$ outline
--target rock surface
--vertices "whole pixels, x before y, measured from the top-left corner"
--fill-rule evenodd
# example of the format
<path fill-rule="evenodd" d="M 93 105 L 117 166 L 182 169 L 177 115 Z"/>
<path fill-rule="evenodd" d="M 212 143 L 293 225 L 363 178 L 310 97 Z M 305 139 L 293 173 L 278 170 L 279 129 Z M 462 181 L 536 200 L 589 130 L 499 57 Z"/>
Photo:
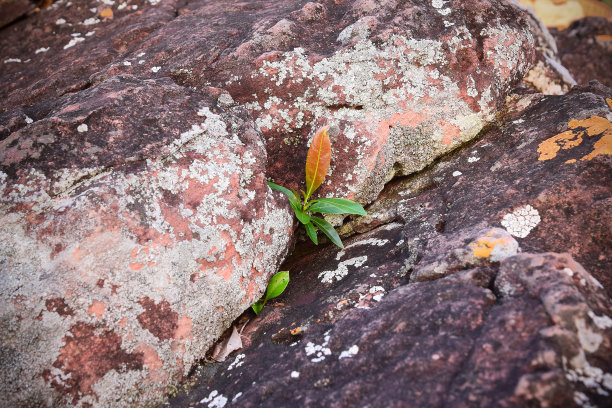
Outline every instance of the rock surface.
<path fill-rule="evenodd" d="M 30 0 L 0 0 L 0 29 L 7 25 L 13 22 L 27 13 L 31 8 L 31 4 Z"/>
<path fill-rule="evenodd" d="M 243 349 L 228 358 L 227 363 L 202 366 L 194 386 L 172 399 L 169 406 L 304 406 L 308 407 L 399 406 L 408 403 L 424 407 L 457 406 L 608 406 L 612 400 L 612 303 L 608 294 L 612 292 L 610 246 L 612 242 L 610 122 L 612 115 L 611 89 L 595 84 L 561 96 L 526 95 L 513 98 L 503 116 L 474 143 L 462 148 L 415 176 L 391 182 L 377 201 L 368 208 L 369 215 L 344 225 L 345 234 L 360 233 L 346 240 L 344 251 L 331 246 L 317 250 L 304 243 L 283 267 L 291 271 L 292 280 L 286 293 L 243 328 Z"/>
<path fill-rule="evenodd" d="M 608 87 L 612 87 L 612 44 L 612 22 L 602 17 L 588 17 L 574 22 L 564 30 L 551 29 L 558 47 L 558 56 L 563 65 L 567 68 L 578 83 L 585 85 L 590 81 L 596 79 Z"/>
<path fill-rule="evenodd" d="M 91 14 L 91 1 L 66 15 L 62 4 L 15 29 L 21 31 L 2 45 L 13 58 L 32 58 L 28 64 L 13 64 L 2 73 L 9 79 L 0 90 L 4 109 L 71 92 L 121 73 L 145 77 L 169 76 L 178 84 L 198 88 L 210 85 L 226 89 L 236 101 L 247 106 L 264 135 L 269 158 L 269 176 L 281 184 L 299 188 L 309 138 L 324 124 L 336 125 L 336 158 L 321 194 L 354 197 L 362 203 L 371 202 L 393 176 L 417 172 L 437 157 L 475 136 L 503 103 L 510 88 L 526 73 L 533 58 L 533 38 L 519 10 L 501 1 L 472 0 L 456 3 L 404 0 L 378 3 L 366 0 L 307 2 L 297 0 L 278 2 L 260 0 L 243 3 L 220 1 L 194 1 L 182 7 L 180 1 L 167 1 L 151 6 L 142 3 L 136 12 L 127 7 L 116 13 L 112 22 Z M 64 64 L 39 68 L 52 58 L 71 62 Z M 41 35 L 49 29 L 62 34 L 48 38 Z M 51 51 L 33 55 L 35 46 Z M 100 22 L 84 26 L 89 19 Z"/>
<path fill-rule="evenodd" d="M 291 247 L 295 225 L 286 199 L 266 186 L 266 177 L 290 187 L 299 187 L 309 138 L 320 125 L 332 124 L 333 163 L 319 194 L 350 197 L 369 205 L 367 217 L 350 219 L 341 227 L 345 250 L 299 244 L 287 266 L 294 276 L 283 305 L 270 306 L 243 330 L 244 352 L 210 368 L 193 392 L 176 398 L 174 405 L 200 402 L 211 407 L 288 405 L 287 394 L 295 395 L 303 406 L 391 405 L 413 400 L 424 406 L 457 405 L 604 405 L 610 390 L 610 259 L 610 154 L 612 91 L 596 83 L 554 98 L 522 90 L 508 99 L 511 90 L 545 54 L 557 62 L 556 51 L 527 13 L 504 1 L 327 0 L 317 1 L 101 0 L 59 1 L 4 28 L 0 37 L 0 277 L 0 391 L 9 406 L 148 406 L 158 404 L 223 332 L 263 291 Z"/>
<path fill-rule="evenodd" d="M 0 224 L 0 260 L 3 270 L 0 295 L 3 382 L 0 388 L 4 402 L 11 406 L 92 405 L 102 406 L 129 405 L 139 401 L 158 401 L 169 385 L 182 377 L 232 320 L 257 299 L 287 252 L 293 224 L 286 206 L 279 206 L 265 182 L 266 153 L 259 133 L 243 108 L 223 109 L 216 104 L 220 90 L 194 93 L 165 78 L 143 80 L 119 75 L 81 92 L 4 113 L 1 119 L 12 128 L 0 143 Z"/>

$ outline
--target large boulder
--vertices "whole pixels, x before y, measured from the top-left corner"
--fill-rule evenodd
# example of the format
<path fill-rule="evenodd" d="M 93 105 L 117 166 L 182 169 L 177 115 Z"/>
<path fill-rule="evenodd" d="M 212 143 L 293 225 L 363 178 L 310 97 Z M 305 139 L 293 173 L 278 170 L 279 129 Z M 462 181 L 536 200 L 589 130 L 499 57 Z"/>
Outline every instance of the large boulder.
<path fill-rule="evenodd" d="M 0 143 L 0 271 L 1 395 L 6 406 L 121 406 L 158 402 L 170 385 L 182 378 L 235 317 L 257 299 L 288 250 L 293 222 L 286 205 L 278 205 L 265 181 L 266 152 L 259 132 L 243 108 L 226 106 L 230 96 L 215 89 L 194 93 L 165 78 L 143 80 L 125 76 L 112 78 L 88 89 L 46 102 L 5 112 L 1 120 L 12 128 Z"/>
<path fill-rule="evenodd" d="M 194 1 L 181 8 L 180 2 L 168 1 L 141 5 L 138 10 L 118 9 L 113 22 L 91 15 L 92 26 L 83 25 L 90 12 L 83 4 L 67 17 L 57 8 L 24 25 L 16 36 L 24 41 L 6 40 L 6 54 L 31 62 L 12 65 L 0 93 L 5 97 L 4 108 L 83 88 L 120 73 L 145 77 L 169 76 L 178 84 L 198 88 L 211 85 L 228 90 L 234 99 L 248 108 L 265 137 L 271 178 L 282 184 L 299 188 L 309 138 L 320 125 L 335 125 L 334 156 L 330 174 L 320 193 L 351 197 L 363 203 L 371 202 L 394 175 L 405 175 L 420 170 L 436 158 L 477 135 L 503 103 L 510 88 L 525 75 L 534 57 L 534 39 L 521 10 L 501 0 L 474 0 L 459 2 L 434 1 L 430 3 L 411 0 L 377 2 L 362 0 L 307 2 L 294 0 L 281 2 L 260 0 L 246 3 Z M 49 59 L 69 61 L 70 65 L 40 68 Z M 57 31 L 60 35 L 47 39 L 35 34 L 43 30 Z M 38 47 L 51 50 L 33 55 L 32 33 Z M 59 17 L 68 23 L 57 26 Z"/>
<path fill-rule="evenodd" d="M 503 406 L 609 406 L 612 399 L 612 293 L 610 246 L 612 239 L 611 170 L 612 90 L 595 83 L 562 96 L 516 95 L 510 100 L 503 117 L 476 142 L 462 148 L 413 177 L 392 181 L 368 209 L 369 215 L 345 224 L 345 248 L 317 248 L 302 242 L 284 266 L 293 276 L 286 293 L 245 325 L 248 315 L 235 323 L 243 334 L 244 349 L 229 357 L 227 363 L 202 366 L 196 385 L 173 399 L 169 406 L 180 407 L 198 403 L 208 407 L 303 406 L 307 407 L 402 406 L 408 404 L 421 407 L 460 406 L 498 407 Z"/>

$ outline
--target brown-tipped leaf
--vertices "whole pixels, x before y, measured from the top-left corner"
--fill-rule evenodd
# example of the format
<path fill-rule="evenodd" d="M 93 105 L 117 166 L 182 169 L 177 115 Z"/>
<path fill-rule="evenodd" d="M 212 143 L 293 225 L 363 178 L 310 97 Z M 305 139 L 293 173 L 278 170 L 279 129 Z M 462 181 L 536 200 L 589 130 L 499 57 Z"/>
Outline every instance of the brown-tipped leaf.
<path fill-rule="evenodd" d="M 331 156 L 331 148 L 329 136 L 327 132 L 330 126 L 325 126 L 317 131 L 312 141 L 307 155 L 306 166 L 306 198 L 310 197 L 314 191 L 318 188 L 325 178 L 326 175 L 329 168 Z"/>

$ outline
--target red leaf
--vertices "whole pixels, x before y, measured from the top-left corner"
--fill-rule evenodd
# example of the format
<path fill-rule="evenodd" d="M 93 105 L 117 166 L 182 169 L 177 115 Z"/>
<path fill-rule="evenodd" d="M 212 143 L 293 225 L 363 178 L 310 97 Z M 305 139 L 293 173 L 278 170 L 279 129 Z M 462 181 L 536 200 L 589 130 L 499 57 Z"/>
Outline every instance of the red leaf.
<path fill-rule="evenodd" d="M 326 175 L 329 168 L 331 157 L 331 147 L 328 132 L 329 126 L 325 126 L 317 131 L 317 132 L 313 138 L 307 155 L 306 166 L 306 198 L 310 197 L 313 192 L 318 188 L 325 178 Z"/>

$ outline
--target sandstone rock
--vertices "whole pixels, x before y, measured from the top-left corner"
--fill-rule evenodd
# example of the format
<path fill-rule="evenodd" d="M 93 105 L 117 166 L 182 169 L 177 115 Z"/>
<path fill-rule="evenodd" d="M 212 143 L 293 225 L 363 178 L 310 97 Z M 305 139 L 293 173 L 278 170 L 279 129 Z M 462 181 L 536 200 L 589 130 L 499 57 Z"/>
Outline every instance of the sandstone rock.
<path fill-rule="evenodd" d="M 0 253 L 1 369 L 3 374 L 0 388 L 4 402 L 10 406 L 123 406 L 158 403 L 169 385 L 183 377 L 233 319 L 259 297 L 287 251 L 293 225 L 287 206 L 279 206 L 265 182 L 266 152 L 259 132 L 242 107 L 223 109 L 216 102 L 219 91 L 193 93 L 165 78 L 143 80 L 119 75 L 86 90 L 3 114 L 4 122 L 14 124 L 0 143 Z"/>
<path fill-rule="evenodd" d="M 610 69 L 612 65 L 612 21 L 599 17 L 589 17 L 574 22 L 564 30 L 551 30 L 556 40 L 558 47 L 558 55 L 561 62 L 571 73 L 578 83 L 585 85 L 592 80 L 597 80 L 607 86 L 612 88 L 612 73 Z"/>
<path fill-rule="evenodd" d="M 169 1 L 115 14 L 113 22 L 101 21 L 92 37 L 86 37 L 80 28 L 61 26 L 62 34 L 49 40 L 41 38 L 37 47 L 51 47 L 55 53 L 32 56 L 27 35 L 49 27 L 61 13 L 56 8 L 21 28 L 24 46 L 14 38 L 6 46 L 6 53 L 23 60 L 32 57 L 30 65 L 12 66 L 2 91 L 5 108 L 63 94 L 119 74 L 132 74 L 143 78 L 169 76 L 179 84 L 199 88 L 210 85 L 226 89 L 236 101 L 247 106 L 265 137 L 271 178 L 282 184 L 297 188 L 303 177 L 303 166 L 309 138 L 324 123 L 337 128 L 331 173 L 320 193 L 352 197 L 363 203 L 371 202 L 393 176 L 417 172 L 439 156 L 475 136 L 500 107 L 512 85 L 520 81 L 533 59 L 533 37 L 518 9 L 501 1 L 474 0 L 460 3 L 435 2 L 431 4 L 408 0 L 378 3 L 367 1 L 275 2 L 263 1 L 244 3 L 195 1 L 174 13 L 180 2 Z M 59 68 L 40 68 L 50 57 L 71 62 Z M 69 16 L 72 25 L 85 21 L 86 9 Z"/>
<path fill-rule="evenodd" d="M 610 202 L 610 154 L 606 147 L 610 128 L 609 88 L 594 83 L 563 96 L 527 95 L 513 99 L 498 122 L 472 144 L 464 147 L 414 177 L 391 182 L 368 209 L 369 215 L 346 224 L 345 250 L 303 244 L 283 267 L 291 271 L 291 282 L 285 294 L 248 324 L 243 332 L 244 349 L 228 358 L 227 363 L 203 366 L 195 386 L 171 400 L 170 405 L 179 407 L 197 403 L 211 407 L 222 401 L 229 406 L 304 406 L 308 407 L 401 406 L 409 402 L 419 407 L 460 406 L 608 406 L 612 400 L 612 313 L 609 248 L 612 241 Z M 574 259 L 580 259 L 594 274 L 590 274 Z"/>
<path fill-rule="evenodd" d="M 0 0 L 0 29 L 16 20 L 27 13 L 31 7 L 31 2 L 28 0 Z"/>
<path fill-rule="evenodd" d="M 612 235 L 609 225 L 612 215 L 610 201 L 611 178 L 609 141 L 612 116 L 612 90 L 595 84 L 588 87 L 576 88 L 566 96 L 526 95 L 511 102 L 502 120 L 481 139 L 416 177 L 391 183 L 378 200 L 368 208 L 368 216 L 347 223 L 341 230 L 346 235 L 355 232 L 362 232 L 388 222 L 404 220 L 410 235 L 418 237 L 405 240 L 417 252 L 427 246 L 432 252 L 437 246 L 441 251 L 430 262 L 447 262 L 454 241 L 447 238 L 455 234 L 462 239 L 472 241 L 477 231 L 491 227 L 503 228 L 513 235 L 523 251 L 543 251 L 568 252 L 598 279 L 612 295 L 612 262 L 609 251 Z"/>

